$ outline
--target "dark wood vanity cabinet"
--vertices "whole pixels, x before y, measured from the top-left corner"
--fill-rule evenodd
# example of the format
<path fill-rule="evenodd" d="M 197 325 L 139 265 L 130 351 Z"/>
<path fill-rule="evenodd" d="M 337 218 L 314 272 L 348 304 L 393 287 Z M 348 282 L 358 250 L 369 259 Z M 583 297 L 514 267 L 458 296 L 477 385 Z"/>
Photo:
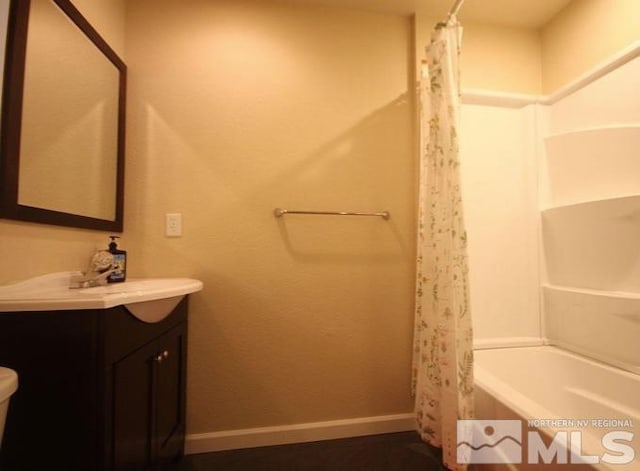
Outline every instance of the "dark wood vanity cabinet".
<path fill-rule="evenodd" d="M 157 323 L 146 323 L 137 319 L 123 306 L 101 310 L 0 313 L 0 364 L 16 370 L 19 375 L 19 389 L 11 399 L 0 460 L 0 471 L 151 471 L 171 469 L 172 465 L 184 452 L 187 319 L 188 298 L 184 297 L 168 317 Z"/>

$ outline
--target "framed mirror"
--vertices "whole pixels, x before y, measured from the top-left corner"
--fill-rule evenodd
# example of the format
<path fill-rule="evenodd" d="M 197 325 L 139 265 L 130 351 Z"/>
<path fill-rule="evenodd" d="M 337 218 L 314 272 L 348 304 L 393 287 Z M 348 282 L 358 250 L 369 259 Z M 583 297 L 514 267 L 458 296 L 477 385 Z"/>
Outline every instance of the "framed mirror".
<path fill-rule="evenodd" d="M 2 107 L 0 162 L 0 217 L 56 225 L 120 232 L 123 228 L 124 184 L 124 155 L 126 68 L 125 64 L 69 0 L 10 0 Z"/>

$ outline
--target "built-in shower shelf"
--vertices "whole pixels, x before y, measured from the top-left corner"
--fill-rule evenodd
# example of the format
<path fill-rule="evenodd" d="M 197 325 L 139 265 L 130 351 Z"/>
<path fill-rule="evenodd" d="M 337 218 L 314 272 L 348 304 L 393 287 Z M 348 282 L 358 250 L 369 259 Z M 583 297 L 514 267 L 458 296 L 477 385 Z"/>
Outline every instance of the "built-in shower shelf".
<path fill-rule="evenodd" d="M 605 290 L 582 288 L 561 285 L 547 284 L 543 284 L 542 286 L 544 290 L 552 291 L 562 293 L 573 293 L 579 295 L 614 298 L 619 299 L 624 299 L 636 301 L 640 301 L 640 292 Z M 637 315 L 640 321 L 640 312 Z"/>
<path fill-rule="evenodd" d="M 545 335 L 550 342 L 628 369 L 632 365 L 636 370 L 640 365 L 640 308 L 640 292 L 612 291 L 576 288 L 567 286 L 544 285 L 542 290 L 544 307 Z"/>
<path fill-rule="evenodd" d="M 598 211 L 607 207 L 616 208 L 616 207 L 640 210 L 640 193 L 629 194 L 612 197 L 593 199 L 578 200 L 554 206 L 548 207 L 542 210 L 542 215 L 553 215 L 578 211 L 589 210 L 589 209 Z"/>
<path fill-rule="evenodd" d="M 585 202 L 553 208 L 544 211 L 542 215 L 542 231 L 545 258 L 549 283 L 564 286 L 589 287 L 606 292 L 640 292 L 640 194 Z"/>
<path fill-rule="evenodd" d="M 609 199 L 624 194 L 640 194 L 640 161 L 637 157 L 640 146 L 640 122 L 624 125 L 612 125 L 576 130 L 548 136 L 545 140 L 546 157 L 545 161 L 548 180 L 548 197 L 550 206 L 571 206 L 574 202 Z"/>
<path fill-rule="evenodd" d="M 640 130 L 640 122 L 629 122 L 631 123 L 617 124 L 610 124 L 577 128 L 551 133 L 543 137 L 546 143 L 555 139 L 571 138 L 572 136 L 583 135 L 583 136 L 588 133 L 594 133 L 594 135 L 606 135 L 611 132 L 621 131 L 625 132 L 626 131 Z"/>

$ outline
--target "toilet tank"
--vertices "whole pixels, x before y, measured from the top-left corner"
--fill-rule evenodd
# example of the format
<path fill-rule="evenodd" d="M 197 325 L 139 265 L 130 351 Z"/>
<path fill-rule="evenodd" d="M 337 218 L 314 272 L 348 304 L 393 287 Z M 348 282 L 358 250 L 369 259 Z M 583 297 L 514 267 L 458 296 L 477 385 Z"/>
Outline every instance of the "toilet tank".
<path fill-rule="evenodd" d="M 16 372 L 8 368 L 0 367 L 0 446 L 1 448 L 3 434 L 10 397 L 17 390 L 18 384 L 18 377 Z"/>

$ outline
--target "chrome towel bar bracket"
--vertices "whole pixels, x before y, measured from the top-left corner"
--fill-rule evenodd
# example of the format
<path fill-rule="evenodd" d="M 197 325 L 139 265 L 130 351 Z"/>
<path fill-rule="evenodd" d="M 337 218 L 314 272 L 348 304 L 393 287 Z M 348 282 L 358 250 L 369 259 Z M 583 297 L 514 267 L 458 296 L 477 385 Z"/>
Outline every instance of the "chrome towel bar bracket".
<path fill-rule="evenodd" d="M 326 215 L 349 216 L 369 216 L 380 217 L 386 220 L 390 219 L 390 214 L 388 211 L 376 212 L 357 212 L 335 211 L 317 211 L 295 210 L 290 210 L 279 208 L 275 208 L 273 212 L 275 217 L 279 218 L 287 214 L 319 215 Z"/>

